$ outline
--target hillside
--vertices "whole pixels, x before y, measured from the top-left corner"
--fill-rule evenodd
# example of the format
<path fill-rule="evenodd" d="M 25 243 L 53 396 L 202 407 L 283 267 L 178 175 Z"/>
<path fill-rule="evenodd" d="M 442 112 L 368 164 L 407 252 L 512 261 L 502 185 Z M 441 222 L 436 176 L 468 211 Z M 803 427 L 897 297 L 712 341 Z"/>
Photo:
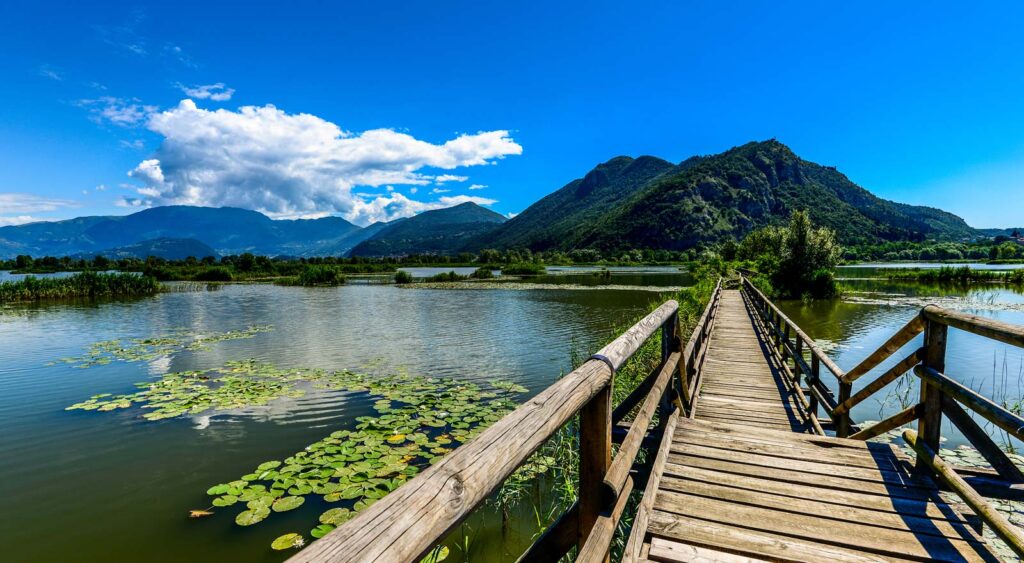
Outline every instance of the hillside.
<path fill-rule="evenodd" d="M 468 246 L 476 250 L 493 246 L 497 240 L 502 247 L 526 247 L 537 250 L 575 246 L 579 239 L 589 232 L 589 226 L 600 220 L 610 210 L 614 209 L 655 178 L 684 169 L 659 158 L 644 156 L 634 159 L 630 157 L 620 156 L 599 165 L 582 178 L 574 180 L 565 186 L 543 198 L 497 229 L 473 240 Z"/>
<path fill-rule="evenodd" d="M 467 202 L 453 207 L 423 212 L 418 215 L 389 224 L 372 237 L 355 246 L 351 252 L 351 256 L 393 256 L 411 254 L 449 254 L 454 253 L 465 247 L 474 238 L 492 231 L 506 220 L 503 216 L 471 202 Z"/>
<path fill-rule="evenodd" d="M 9 257 L 19 254 L 62 256 L 99 253 L 156 239 L 194 239 L 224 255 L 248 252 L 265 255 L 321 255 L 322 248 L 335 246 L 363 229 L 339 217 L 327 217 L 318 219 L 274 220 L 258 212 L 235 208 L 219 208 L 184 206 L 165 206 L 148 209 L 124 216 L 109 216 L 85 217 L 55 222 L 43 222 L 0 228 L 0 257 Z"/>
<path fill-rule="evenodd" d="M 527 246 L 536 250 L 551 248 L 594 248 L 610 250 L 637 248 L 685 249 L 729 239 L 738 239 L 757 228 L 786 221 L 794 209 L 807 209 L 813 221 L 834 229 L 844 244 L 898 240 L 958 240 L 979 234 L 957 216 L 934 208 L 907 205 L 881 199 L 857 185 L 833 167 L 828 167 L 802 160 L 783 144 L 773 140 L 749 143 L 717 155 L 692 158 L 669 170 L 662 166 L 643 183 L 620 183 L 618 193 L 620 204 L 611 206 L 597 191 L 580 193 L 578 189 L 586 178 L 571 183 L 526 210 L 487 238 L 492 248 Z M 530 238 L 516 234 L 534 230 L 529 224 L 552 222 L 552 210 L 543 202 L 570 199 L 575 192 L 581 200 L 576 206 L 588 209 L 586 213 L 567 214 L 573 220 L 557 222 L 559 236 Z M 620 157 L 598 167 L 595 172 L 616 162 L 626 162 Z"/>
<path fill-rule="evenodd" d="M 106 250 L 98 253 L 111 259 L 130 258 L 137 258 L 144 259 L 151 256 L 172 260 L 182 260 L 189 257 L 201 258 L 209 256 L 217 257 L 218 253 L 211 247 L 195 239 L 167 238 L 148 240 L 133 244 Z M 81 256 L 86 259 L 90 256 Z"/>

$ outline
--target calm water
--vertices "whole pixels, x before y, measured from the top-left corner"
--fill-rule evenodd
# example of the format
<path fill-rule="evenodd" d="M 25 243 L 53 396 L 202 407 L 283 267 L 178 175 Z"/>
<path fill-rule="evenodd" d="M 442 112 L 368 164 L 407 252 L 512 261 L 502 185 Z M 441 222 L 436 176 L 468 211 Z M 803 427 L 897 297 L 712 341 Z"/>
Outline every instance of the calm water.
<path fill-rule="evenodd" d="M 339 429 L 352 428 L 354 417 L 374 414 L 366 394 L 321 392 L 215 417 L 196 416 L 147 423 L 136 408 L 109 412 L 63 411 L 67 406 L 100 392 L 129 393 L 135 384 L 166 372 L 217 367 L 229 360 L 254 358 L 283 366 L 357 370 L 371 361 L 425 375 L 485 382 L 500 377 L 524 384 L 533 394 L 551 383 L 569 365 L 571 349 L 604 340 L 615 324 L 639 317 L 658 294 L 627 291 L 437 291 L 366 285 L 319 289 L 288 288 L 269 285 L 228 285 L 216 292 L 170 293 L 126 303 L 32 306 L 0 310 L 0 421 L 5 435 L 0 442 L 0 492 L 5 561 L 136 560 L 141 552 L 151 561 L 273 561 L 286 556 L 269 550 L 270 540 L 289 531 L 308 533 L 327 506 L 312 495 L 302 507 L 244 529 L 234 524 L 237 505 L 206 519 L 189 520 L 187 510 L 208 507 L 207 487 L 237 478 L 261 462 L 285 457 Z M 56 358 L 81 354 L 93 341 L 159 335 L 181 327 L 197 333 L 237 329 L 256 324 L 273 324 L 274 330 L 251 339 L 219 342 L 206 351 L 182 352 L 151 362 L 123 362 L 77 370 L 69 365 L 43 366 Z M 476 530 L 483 538 L 495 532 Z"/>
<path fill-rule="evenodd" d="M 849 370 L 875 350 L 929 303 L 1010 323 L 1024 325 L 1024 295 L 1020 289 L 995 285 L 982 285 L 969 287 L 935 286 L 879 280 L 857 279 L 842 283 L 847 291 L 845 299 L 805 303 L 798 301 L 779 302 L 780 308 L 810 336 L 818 340 L 842 369 Z M 999 402 L 1003 398 L 1014 402 L 1024 395 L 1024 350 L 951 328 L 947 345 L 946 373 L 966 385 Z M 852 415 L 856 421 L 879 420 L 913 403 L 901 403 L 895 395 L 886 396 L 886 390 L 854 408 Z M 878 368 L 854 383 L 854 393 L 922 344 L 923 336 L 919 336 Z M 950 438 L 949 445 L 962 444 L 962 436 L 947 423 L 942 434 Z M 916 384 L 906 396 L 915 403 L 919 392 Z M 823 374 L 823 380 L 837 391 L 834 378 Z M 894 390 L 895 382 L 885 389 Z"/>

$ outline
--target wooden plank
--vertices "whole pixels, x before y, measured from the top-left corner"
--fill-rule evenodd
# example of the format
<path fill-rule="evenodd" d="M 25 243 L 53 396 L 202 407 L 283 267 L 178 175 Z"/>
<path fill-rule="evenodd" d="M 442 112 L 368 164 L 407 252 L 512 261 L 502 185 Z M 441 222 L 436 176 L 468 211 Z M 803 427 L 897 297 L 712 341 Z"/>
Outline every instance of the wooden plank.
<path fill-rule="evenodd" d="M 863 441 L 830 437 L 823 441 L 821 436 L 807 435 L 795 433 L 773 431 L 754 427 L 748 427 L 725 423 L 715 423 L 708 421 L 685 420 L 680 422 L 677 433 L 693 430 L 708 430 L 735 435 L 760 435 L 775 438 L 783 438 L 795 441 L 804 441 L 819 444 L 826 444 L 830 447 L 840 446 L 848 448 L 867 449 L 871 447 Z"/>
<path fill-rule="evenodd" d="M 836 476 L 829 478 L 788 469 L 782 466 L 775 468 L 742 464 L 723 460 L 680 455 L 670 455 L 665 468 L 666 474 L 685 477 L 691 468 L 699 468 L 746 477 L 750 476 L 794 484 L 833 489 L 840 491 L 850 491 L 923 500 L 931 499 L 936 492 L 933 486 L 920 481 L 911 480 L 904 483 L 889 483 L 879 480 L 865 480 Z"/>
<path fill-rule="evenodd" d="M 639 558 L 642 545 L 646 536 L 647 524 L 654 506 L 655 499 L 667 460 L 670 438 L 674 433 L 676 426 L 681 419 L 677 410 L 670 418 L 666 426 L 664 435 L 652 466 L 646 489 L 636 513 L 629 539 L 623 553 L 622 563 L 630 563 Z"/>
<path fill-rule="evenodd" d="M 753 530 L 772 532 L 855 549 L 874 552 L 889 556 L 909 556 L 914 558 L 977 561 L 983 561 L 986 549 L 975 549 L 981 545 L 964 540 L 933 536 L 917 533 L 874 526 L 856 522 L 833 520 L 823 521 L 819 515 L 786 512 L 679 493 L 659 493 L 656 503 L 656 511 L 713 521 L 725 522 Z"/>
<path fill-rule="evenodd" d="M 681 543 L 661 538 L 652 538 L 649 556 L 651 560 L 660 561 L 668 563 L 756 563 L 762 562 L 766 560 L 753 558 Z"/>
<path fill-rule="evenodd" d="M 778 534 L 747 529 L 730 523 L 712 522 L 696 518 L 655 511 L 652 516 L 650 528 L 652 534 L 677 540 L 681 542 L 749 556 L 766 558 L 774 561 L 798 563 L 811 562 L 863 563 L 878 563 L 909 560 L 904 558 L 892 557 L 860 551 Z"/>
<path fill-rule="evenodd" d="M 700 497 L 731 505 L 725 509 L 730 511 L 733 504 L 801 515 L 809 515 L 822 520 L 820 527 L 826 529 L 845 523 L 868 525 L 889 530 L 909 532 L 919 537 L 923 535 L 979 542 L 983 541 L 972 530 L 957 519 L 953 521 L 942 518 L 927 518 L 913 514 L 871 510 L 850 504 L 852 499 L 845 504 L 829 503 L 813 500 L 781 496 L 770 493 L 749 490 L 711 483 L 688 480 L 675 480 L 673 490 L 661 489 L 655 503 L 655 509 L 673 512 L 678 505 L 693 501 L 692 497 Z M 788 515 L 778 515 L 776 521 L 779 525 L 788 521 Z M 714 519 L 709 514 L 706 519 Z"/>
<path fill-rule="evenodd" d="M 830 463 L 855 467 L 874 468 L 883 467 L 896 469 L 899 463 L 891 450 L 880 448 L 874 456 L 862 453 L 840 452 L 834 452 L 824 448 L 792 447 L 788 445 L 772 444 L 733 440 L 725 438 L 708 436 L 698 437 L 683 436 L 672 441 L 676 444 L 687 444 L 714 448 L 737 452 L 756 453 L 775 457 L 781 459 L 805 460 L 811 458 L 826 460 Z"/>
<path fill-rule="evenodd" d="M 694 456 L 771 468 L 784 464 L 786 469 L 793 470 L 830 477 L 841 475 L 847 478 L 874 481 L 882 480 L 888 483 L 904 484 L 912 481 L 911 477 L 901 471 L 887 469 L 883 468 L 875 469 L 852 467 L 820 461 L 812 461 L 784 460 L 771 456 L 723 450 L 707 447 L 673 443 L 670 447 L 670 461 L 677 455 Z"/>
<path fill-rule="evenodd" d="M 765 492 L 798 499 L 810 498 L 822 502 L 850 506 L 891 513 L 908 513 L 918 516 L 967 523 L 961 516 L 944 503 L 937 503 L 922 495 L 915 498 L 889 496 L 883 488 L 874 492 L 842 490 L 803 484 L 798 484 L 751 476 L 742 476 L 695 467 L 689 467 L 664 475 L 659 484 L 659 489 L 678 490 L 678 482 L 686 480 L 697 481 L 753 491 Z M 936 492 L 935 499 L 939 498 Z"/>

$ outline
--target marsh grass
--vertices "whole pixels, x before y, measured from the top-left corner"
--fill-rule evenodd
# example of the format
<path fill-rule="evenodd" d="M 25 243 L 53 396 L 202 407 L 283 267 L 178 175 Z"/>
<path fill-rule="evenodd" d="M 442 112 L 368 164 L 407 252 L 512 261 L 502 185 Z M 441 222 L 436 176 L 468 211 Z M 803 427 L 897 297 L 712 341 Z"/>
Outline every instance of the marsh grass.
<path fill-rule="evenodd" d="M 21 302 L 83 298 L 135 296 L 155 294 L 162 289 L 158 281 L 152 277 L 126 273 L 110 273 L 82 272 L 71 276 L 62 278 L 39 278 L 30 275 L 21 280 L 15 281 L 0 282 L 0 303 Z"/>

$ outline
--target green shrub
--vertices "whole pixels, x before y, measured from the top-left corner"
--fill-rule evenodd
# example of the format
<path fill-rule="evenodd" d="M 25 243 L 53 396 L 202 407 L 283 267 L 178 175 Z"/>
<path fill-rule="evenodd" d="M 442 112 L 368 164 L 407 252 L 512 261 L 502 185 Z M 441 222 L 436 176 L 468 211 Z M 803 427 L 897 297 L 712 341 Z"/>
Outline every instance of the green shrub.
<path fill-rule="evenodd" d="M 396 284 L 409 284 L 413 282 L 413 276 L 409 272 L 401 270 L 395 273 L 394 280 Z"/>
<path fill-rule="evenodd" d="M 480 267 L 469 276 L 474 279 L 490 279 L 494 278 L 494 275 L 492 269 L 487 267 Z"/>
<path fill-rule="evenodd" d="M 201 270 L 192 277 L 193 281 L 228 282 L 233 280 L 233 275 L 227 268 L 221 267 L 209 267 Z"/>
<path fill-rule="evenodd" d="M 125 273 L 108 273 L 82 272 L 69 277 L 59 278 L 38 278 L 34 276 L 28 276 L 18 281 L 0 283 L 0 302 L 33 301 L 47 299 L 63 299 L 70 298 L 148 295 L 160 292 L 160 284 L 154 277 Z"/>
<path fill-rule="evenodd" d="M 543 275 L 546 271 L 543 265 L 532 263 L 516 263 L 505 266 L 501 269 L 502 275 Z"/>
<path fill-rule="evenodd" d="M 296 281 L 298 285 L 307 286 L 333 286 L 345 284 L 346 280 L 340 270 L 332 265 L 306 265 L 299 274 Z"/>
<path fill-rule="evenodd" d="M 463 276 L 458 274 L 453 271 L 449 271 L 451 272 L 437 274 L 426 279 L 429 282 L 452 282 L 465 280 L 469 276 Z"/>

